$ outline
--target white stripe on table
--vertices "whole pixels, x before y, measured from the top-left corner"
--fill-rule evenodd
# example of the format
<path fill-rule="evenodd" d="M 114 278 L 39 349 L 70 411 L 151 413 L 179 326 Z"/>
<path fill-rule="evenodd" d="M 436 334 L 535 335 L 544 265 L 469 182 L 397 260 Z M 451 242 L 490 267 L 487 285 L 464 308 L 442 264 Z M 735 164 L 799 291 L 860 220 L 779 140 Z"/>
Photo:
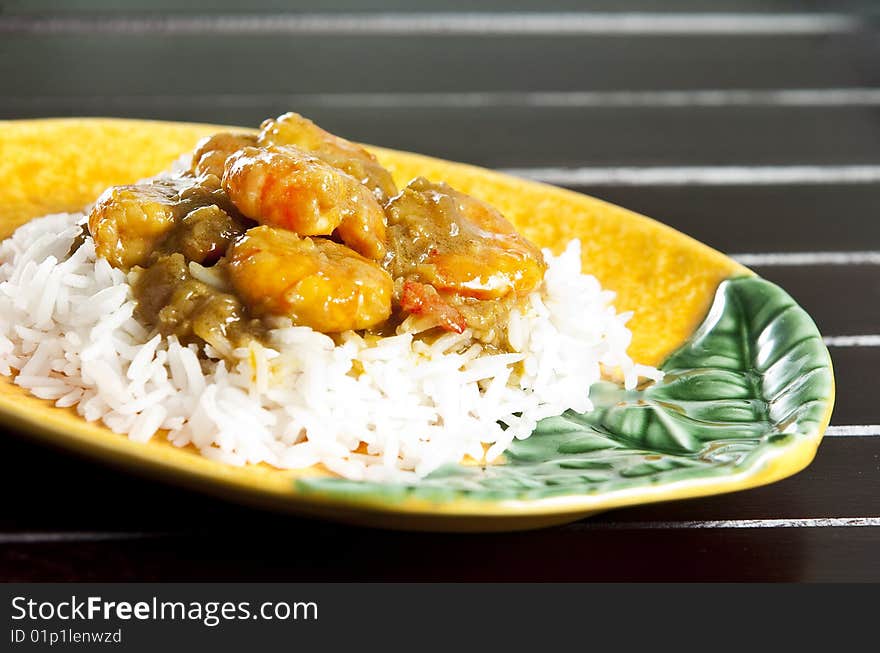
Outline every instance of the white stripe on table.
<path fill-rule="evenodd" d="M 868 437 L 880 435 L 880 425 L 841 425 L 835 426 L 831 425 L 827 429 L 824 435 L 832 437 Z"/>
<path fill-rule="evenodd" d="M 83 542 L 118 541 L 166 537 L 175 534 L 164 532 L 73 532 L 32 532 L 10 533 L 0 533 L 0 544 L 41 544 Z"/>
<path fill-rule="evenodd" d="M 831 347 L 837 347 L 841 348 L 848 347 L 880 347 L 880 335 L 876 334 L 870 334 L 868 335 L 829 336 L 823 338 L 825 345 Z"/>
<path fill-rule="evenodd" d="M 875 265 L 880 264 L 880 251 L 851 251 L 849 252 L 783 252 L 730 254 L 730 256 L 742 264 L 749 266 L 795 266 L 818 265 Z"/>
<path fill-rule="evenodd" d="M 749 529 L 772 528 L 827 528 L 876 527 L 880 526 L 880 517 L 852 517 L 846 518 L 771 519 L 716 520 L 686 521 L 640 521 L 628 522 L 624 521 L 616 522 L 584 521 L 561 527 L 566 530 L 588 530 L 617 529 L 649 530 L 660 529 Z"/>
<path fill-rule="evenodd" d="M 827 528 L 880 527 L 880 517 L 845 517 L 841 518 L 769 519 L 721 520 L 604 522 L 596 520 L 579 522 L 561 527 L 566 530 L 632 529 L 637 530 L 684 529 L 748 529 L 771 528 Z M 26 532 L 22 533 L 0 533 L 0 544 L 40 544 L 112 541 L 157 538 L 179 535 L 197 535 L 193 533 L 142 532 L 130 533 L 98 532 Z"/>
<path fill-rule="evenodd" d="M 445 35 L 468 34 L 530 35 L 558 34 L 611 36 L 624 35 L 725 35 L 732 36 L 762 34 L 784 35 L 844 33 L 859 29 L 863 23 L 857 16 L 835 13 L 794 14 L 746 13 L 600 13 L 578 12 L 534 13 L 449 13 L 286 14 L 165 16 L 34 16 L 12 15 L 0 16 L 0 32 L 14 33 L 204 33 L 243 34 L 351 34 L 391 36 L 396 35 Z"/>
<path fill-rule="evenodd" d="M 860 184 L 880 182 L 880 165 L 794 165 L 790 166 L 723 166 L 655 167 L 521 167 L 501 169 L 506 173 L 557 185 L 598 185 L 621 186 L 656 185 L 666 186 L 711 185 L 767 185 Z"/>
<path fill-rule="evenodd" d="M 433 108 L 440 109 L 514 107 L 549 108 L 649 108 L 750 106 L 761 107 L 837 107 L 880 106 L 880 88 L 835 88 L 831 89 L 799 89 L 765 90 L 760 89 L 665 91 L 548 91 L 526 92 L 373 92 L 351 93 L 253 94 L 218 93 L 190 95 L 35 96 L 3 98 L 3 105 L 17 107 L 70 104 L 80 107 L 131 106 L 144 107 L 185 106 L 189 107 L 214 106 L 233 107 L 298 106 L 355 109 Z"/>

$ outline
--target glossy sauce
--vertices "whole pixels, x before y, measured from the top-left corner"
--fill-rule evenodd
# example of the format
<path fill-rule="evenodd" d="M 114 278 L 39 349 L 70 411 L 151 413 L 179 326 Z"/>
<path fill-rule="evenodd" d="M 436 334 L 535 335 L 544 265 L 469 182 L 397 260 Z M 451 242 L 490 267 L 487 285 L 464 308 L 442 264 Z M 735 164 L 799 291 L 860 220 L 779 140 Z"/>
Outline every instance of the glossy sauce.
<path fill-rule="evenodd" d="M 418 178 L 398 193 L 391 176 L 365 148 L 328 133 L 295 113 L 264 122 L 260 135 L 221 133 L 201 142 L 194 153 L 190 172 L 175 178 L 109 189 L 90 212 L 88 226 L 98 253 L 115 266 L 129 271 L 139 320 L 165 335 L 175 335 L 183 342 L 206 342 L 223 356 L 254 339 L 265 343 L 270 319 L 280 317 L 331 335 L 354 329 L 372 337 L 413 329 L 428 340 L 444 332 L 471 330 L 475 339 L 494 349 L 507 349 L 506 325 L 511 310 L 542 282 L 545 266 L 540 250 L 522 237 L 496 209 L 447 185 Z"/>

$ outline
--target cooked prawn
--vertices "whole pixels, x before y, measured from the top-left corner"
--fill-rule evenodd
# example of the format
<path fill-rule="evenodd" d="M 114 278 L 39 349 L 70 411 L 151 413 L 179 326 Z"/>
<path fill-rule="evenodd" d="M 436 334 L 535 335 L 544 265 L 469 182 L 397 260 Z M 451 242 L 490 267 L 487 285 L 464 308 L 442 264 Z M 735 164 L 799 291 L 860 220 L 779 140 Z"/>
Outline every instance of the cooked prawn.
<path fill-rule="evenodd" d="M 252 134 L 221 132 L 200 141 L 193 153 L 191 165 L 191 172 L 197 176 L 208 174 L 214 175 L 219 178 L 223 175 L 225 162 L 232 154 L 245 147 L 256 145 L 257 136 Z"/>
<path fill-rule="evenodd" d="M 368 189 L 353 178 L 319 159 L 295 147 L 273 145 L 265 147 L 247 147 L 232 155 L 226 162 L 222 183 L 230 199 L 245 216 L 265 225 L 287 229 L 304 236 L 332 234 L 338 227 L 338 236 L 354 250 L 375 260 L 385 255 L 385 217 L 382 209 Z"/>
<path fill-rule="evenodd" d="M 309 152 L 335 167 L 347 173 L 369 188 L 380 202 L 384 202 L 398 192 L 390 173 L 379 164 L 375 156 L 359 145 L 325 131 L 310 120 L 290 111 L 273 120 L 267 120 L 262 123 L 258 143 L 262 145 L 291 145 Z"/>
<path fill-rule="evenodd" d="M 496 300 L 511 294 L 521 297 L 536 288 L 543 278 L 545 264 L 540 250 L 516 232 L 515 228 L 494 208 L 443 183 L 432 183 L 419 177 L 388 204 L 389 239 L 393 247 L 384 262 L 395 278 L 413 279 L 430 285 L 440 291 L 480 300 Z"/>
<path fill-rule="evenodd" d="M 97 255 L 106 258 L 113 266 L 125 269 L 144 263 L 152 253 L 155 247 L 171 230 L 184 211 L 179 202 L 179 194 L 183 186 L 192 182 L 176 179 L 170 179 L 147 184 L 112 187 L 103 193 L 90 212 L 88 220 L 89 231 L 94 240 Z"/>
<path fill-rule="evenodd" d="M 302 238 L 291 231 L 263 226 L 249 230 L 227 253 L 227 269 L 230 282 L 255 316 L 266 314 L 289 317 L 294 323 L 327 333 L 364 329 L 383 323 L 390 317 L 393 286 L 391 276 L 376 264 L 344 246 L 322 238 Z"/>

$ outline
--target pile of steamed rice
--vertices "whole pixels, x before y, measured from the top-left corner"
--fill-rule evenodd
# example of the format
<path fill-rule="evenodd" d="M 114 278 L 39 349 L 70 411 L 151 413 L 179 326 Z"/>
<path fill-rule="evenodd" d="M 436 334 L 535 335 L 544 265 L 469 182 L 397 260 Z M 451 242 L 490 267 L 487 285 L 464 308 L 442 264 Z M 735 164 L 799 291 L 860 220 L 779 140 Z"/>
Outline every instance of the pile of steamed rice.
<path fill-rule="evenodd" d="M 32 220 L 0 245 L 0 371 L 36 396 L 76 410 L 87 421 L 98 421 L 138 442 L 166 436 L 175 446 L 194 445 L 205 457 L 235 465 L 263 462 L 281 468 L 301 468 L 319 464 L 348 479 L 403 479 L 425 475 L 449 462 L 494 460 L 514 440 L 529 437 L 540 419 L 570 410 L 590 411 L 589 387 L 605 375 L 618 376 L 630 389 L 642 378 L 659 379 L 658 370 L 633 363 L 626 352 L 632 336 L 625 325 L 631 314 L 617 314 L 611 304 L 614 294 L 601 288 L 596 278 L 581 273 L 580 243 L 574 240 L 559 257 L 544 252 L 549 265 L 542 288 L 528 296 L 526 307 L 510 316 L 509 339 L 515 353 L 485 354 L 468 333 L 444 335 L 430 345 L 406 333 L 368 344 L 354 332 L 342 335 L 340 344 L 309 328 L 282 324 L 271 332 L 271 346 L 254 345 L 235 351 L 233 363 L 222 359 L 209 346 L 182 346 L 176 338 L 152 334 L 135 319 L 132 293 L 125 274 L 97 256 L 91 238 L 69 256 L 82 214 L 59 214 Z"/>

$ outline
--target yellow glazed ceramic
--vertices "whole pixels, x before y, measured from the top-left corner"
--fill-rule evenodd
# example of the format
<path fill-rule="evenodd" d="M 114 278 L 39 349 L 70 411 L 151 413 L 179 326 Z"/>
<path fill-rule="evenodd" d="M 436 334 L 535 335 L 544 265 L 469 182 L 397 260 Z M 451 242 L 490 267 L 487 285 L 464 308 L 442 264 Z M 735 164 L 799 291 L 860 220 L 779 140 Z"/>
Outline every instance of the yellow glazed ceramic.
<path fill-rule="evenodd" d="M 662 224 L 594 198 L 466 165 L 371 147 L 401 186 L 416 175 L 447 182 L 496 206 L 533 242 L 560 251 L 571 238 L 582 239 L 584 268 L 617 294 L 616 309 L 633 310 L 631 355 L 639 362 L 664 366 L 668 382 L 631 394 L 605 384 L 593 390 L 599 410 L 589 416 L 569 415 L 545 421 L 534 435 L 511 448 L 504 465 L 446 470 L 415 486 L 344 482 L 317 468 L 293 473 L 261 465 L 234 467 L 203 458 L 195 450 L 175 448 L 159 437 L 142 445 L 28 395 L 9 379 L 0 376 L 0 415 L 7 426 L 37 438 L 141 473 L 245 503 L 366 525 L 435 530 L 509 530 L 561 523 L 620 506 L 721 493 L 769 483 L 799 471 L 812 460 L 831 413 L 834 389 L 829 357 L 811 320 L 785 293 L 723 255 Z M 0 121 L 0 237 L 4 238 L 27 220 L 51 212 L 80 210 L 109 186 L 157 174 L 202 137 L 223 128 L 216 126 L 107 119 Z"/>

